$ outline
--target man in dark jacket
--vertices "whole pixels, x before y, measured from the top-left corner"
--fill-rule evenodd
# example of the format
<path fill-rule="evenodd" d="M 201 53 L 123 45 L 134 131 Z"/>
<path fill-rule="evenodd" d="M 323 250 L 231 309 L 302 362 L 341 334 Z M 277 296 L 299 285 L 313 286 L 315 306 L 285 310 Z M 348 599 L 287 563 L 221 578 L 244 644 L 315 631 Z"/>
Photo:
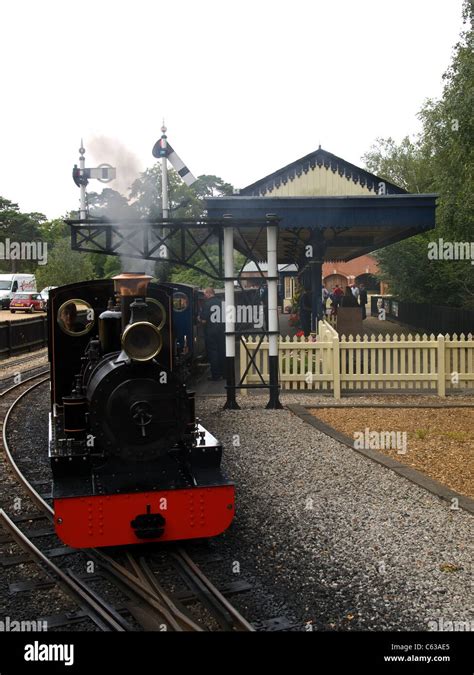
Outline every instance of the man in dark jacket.
<path fill-rule="evenodd" d="M 345 290 L 344 296 L 342 298 L 341 303 L 341 307 L 357 307 L 359 306 L 357 300 L 354 296 L 350 287 L 351 286 L 347 286 Z"/>
<path fill-rule="evenodd" d="M 205 299 L 200 314 L 200 320 L 204 325 L 206 348 L 211 370 L 210 380 L 218 380 L 222 379 L 224 371 L 225 353 L 225 318 L 223 308 L 223 303 L 215 295 L 214 289 L 208 287 L 204 292 Z"/>
<path fill-rule="evenodd" d="M 312 301 L 312 294 L 311 289 L 305 288 L 300 298 L 300 321 L 301 327 L 304 333 L 305 337 L 309 336 L 311 332 Z"/>
<path fill-rule="evenodd" d="M 368 299 L 367 292 L 363 283 L 361 283 L 359 287 L 359 303 L 362 309 L 362 320 L 366 319 L 367 314 L 366 313 L 366 306 Z"/>

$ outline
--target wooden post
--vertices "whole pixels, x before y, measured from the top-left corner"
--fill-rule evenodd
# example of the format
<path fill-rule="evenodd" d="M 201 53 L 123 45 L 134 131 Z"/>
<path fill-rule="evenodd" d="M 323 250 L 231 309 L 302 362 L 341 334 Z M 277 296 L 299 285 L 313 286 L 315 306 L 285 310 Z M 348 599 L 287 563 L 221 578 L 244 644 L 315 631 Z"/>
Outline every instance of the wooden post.
<path fill-rule="evenodd" d="M 437 339 L 438 347 L 438 371 L 437 375 L 438 381 L 438 396 L 443 397 L 447 396 L 446 395 L 445 364 L 445 339 L 443 335 L 439 334 Z"/>
<path fill-rule="evenodd" d="M 341 399 L 341 384 L 340 361 L 340 350 L 339 337 L 334 336 L 332 340 L 333 358 L 333 379 L 334 399 Z"/>

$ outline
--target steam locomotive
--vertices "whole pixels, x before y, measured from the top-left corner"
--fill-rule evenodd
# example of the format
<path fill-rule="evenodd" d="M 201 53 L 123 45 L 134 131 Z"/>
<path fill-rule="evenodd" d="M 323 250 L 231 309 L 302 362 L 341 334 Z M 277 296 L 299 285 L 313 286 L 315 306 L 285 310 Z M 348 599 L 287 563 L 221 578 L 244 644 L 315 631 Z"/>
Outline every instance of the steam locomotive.
<path fill-rule="evenodd" d="M 203 354 L 197 319 L 198 294 L 192 288 L 173 284 L 154 284 L 146 274 L 119 274 L 114 279 L 87 281 L 51 290 L 48 315 L 49 355 L 51 370 L 51 408 L 49 424 L 49 453 L 53 476 L 53 502 L 56 533 L 66 545 L 83 548 L 212 537 L 224 531 L 232 522 L 234 511 L 234 486 L 221 471 L 222 445 L 196 420 L 194 393 L 187 389 L 186 382 L 192 363 Z"/>

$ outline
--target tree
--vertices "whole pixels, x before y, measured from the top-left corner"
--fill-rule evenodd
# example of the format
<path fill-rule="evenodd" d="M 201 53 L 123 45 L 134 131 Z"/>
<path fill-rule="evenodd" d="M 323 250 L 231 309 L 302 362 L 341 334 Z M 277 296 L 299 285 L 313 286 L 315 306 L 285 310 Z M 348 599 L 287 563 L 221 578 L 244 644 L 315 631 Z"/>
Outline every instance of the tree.
<path fill-rule="evenodd" d="M 42 239 L 50 245 L 54 245 L 58 241 L 68 236 L 69 236 L 69 228 L 62 218 L 58 218 L 40 223 L 38 227 L 38 231 Z"/>
<path fill-rule="evenodd" d="M 205 197 L 226 195 L 233 193 L 233 186 L 214 175 L 201 175 L 192 186 L 187 186 L 174 170 L 168 170 L 169 215 L 170 219 L 188 219 L 197 220 L 205 216 Z M 158 161 L 154 166 L 142 173 L 131 187 L 130 196 L 133 206 L 141 217 L 151 219 L 160 218 L 162 214 L 162 178 L 161 165 Z M 156 264 L 153 274 L 161 281 L 171 280 L 182 283 L 188 283 L 201 286 L 211 284 L 211 278 L 200 272 L 177 265 L 173 266 L 164 261 Z M 188 261 L 202 269 L 211 271 L 211 267 L 202 254 L 198 252 Z M 213 243 L 206 243 L 206 252 L 211 260 L 216 264 L 218 259 L 217 245 Z M 170 236 L 169 243 L 171 248 L 178 245 L 178 235 Z M 196 231 L 192 235 L 199 241 L 200 233 Z M 187 236 L 188 243 L 192 246 L 191 237 Z"/>
<path fill-rule="evenodd" d="M 90 216 L 97 217 L 104 216 L 113 219 L 123 219 L 129 217 L 136 217 L 136 210 L 130 205 L 128 200 L 121 193 L 109 188 L 104 188 L 101 193 L 91 192 L 87 194 L 87 203 Z"/>
<path fill-rule="evenodd" d="M 122 270 L 122 266 L 120 257 L 116 256 L 101 256 L 97 254 L 98 257 L 102 257 L 105 261 L 102 278 L 110 278 L 114 276 L 119 274 Z"/>
<path fill-rule="evenodd" d="M 411 193 L 428 193 L 433 191 L 435 180 L 432 157 L 422 137 L 413 140 L 406 136 L 398 146 L 392 138 L 377 138 L 376 142 L 362 158 L 367 169 L 381 178 L 389 181 L 403 188 Z"/>
<path fill-rule="evenodd" d="M 169 218 L 188 218 L 197 219 L 203 216 L 205 212 L 205 198 L 220 196 L 233 193 L 233 186 L 215 175 L 201 175 L 191 187 L 185 184 L 174 169 L 169 169 L 168 176 Z M 162 217 L 162 179 L 161 164 L 157 162 L 138 177 L 131 186 L 130 197 L 132 205 L 138 212 L 140 216 L 153 219 Z"/>
<path fill-rule="evenodd" d="M 41 241 L 40 225 L 46 221 L 46 217 L 42 214 L 34 212 L 32 213 L 22 213 L 18 205 L 5 198 L 0 197 L 0 238 L 5 242 L 7 238 L 12 242 L 26 242 Z M 19 272 L 30 272 L 34 270 L 37 262 L 33 260 L 19 260 L 13 259 L 11 260 L 0 261 L 2 271 Z"/>
<path fill-rule="evenodd" d="M 47 265 L 37 267 L 36 276 L 38 288 L 43 288 L 47 286 L 58 286 L 81 281 L 92 279 L 94 278 L 94 271 L 89 255 L 75 251 L 71 251 L 69 239 L 65 238 L 56 243 L 53 249 L 49 252 Z"/>
<path fill-rule="evenodd" d="M 472 137 L 474 138 L 474 64 L 472 19 L 474 11 L 468 1 L 464 6 L 464 18 L 469 27 L 463 32 L 454 52 L 453 62 L 444 76 L 445 84 L 440 101 L 427 101 L 420 113 L 424 131 L 414 141 L 406 137 L 398 146 L 391 138 L 378 140 L 363 159 L 370 171 L 399 185 L 412 193 L 439 193 L 436 230 L 392 245 L 375 253 L 381 270 L 380 278 L 388 283 L 392 293 L 408 300 L 468 307 L 474 307 L 474 266 L 468 261 L 430 260 L 428 256 L 428 244 L 439 239 L 449 242 L 471 241 L 474 230 L 474 170 Z"/>
<path fill-rule="evenodd" d="M 195 193 L 198 198 L 203 200 L 209 197 L 218 197 L 228 195 L 232 195 L 234 190 L 233 186 L 229 183 L 224 182 L 222 179 L 214 175 L 201 175 L 191 187 L 191 188 Z"/>
<path fill-rule="evenodd" d="M 420 113 L 424 131 L 424 142 L 433 159 L 433 163 L 440 195 L 438 210 L 439 221 L 452 237 L 464 237 L 471 238 L 474 230 L 474 35 L 473 27 L 474 6 L 469 0 L 465 0 L 463 11 L 463 19 L 467 28 L 462 33 L 459 41 L 455 47 L 453 61 L 443 77 L 445 84 L 442 97 L 439 101 L 428 100 Z"/>

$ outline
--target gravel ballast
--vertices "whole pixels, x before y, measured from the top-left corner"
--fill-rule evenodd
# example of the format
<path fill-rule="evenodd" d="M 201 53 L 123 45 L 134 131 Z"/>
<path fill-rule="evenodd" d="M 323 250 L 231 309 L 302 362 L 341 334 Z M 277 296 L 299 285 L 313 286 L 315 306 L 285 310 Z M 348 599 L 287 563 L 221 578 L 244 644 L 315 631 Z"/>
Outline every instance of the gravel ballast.
<path fill-rule="evenodd" d="M 302 629 L 343 630 L 427 630 L 448 625 L 448 621 L 464 621 L 474 628 L 474 600 L 472 592 L 473 517 L 465 512 L 452 510 L 447 503 L 313 428 L 287 410 L 264 410 L 266 397 L 242 397 L 241 411 L 222 411 L 223 398 L 200 398 L 197 411 L 203 422 L 225 445 L 225 469 L 237 486 L 236 517 L 233 526 L 220 540 L 238 560 L 243 574 L 255 574 L 284 599 L 299 617 Z M 284 403 L 308 404 L 308 396 L 284 393 Z"/>
<path fill-rule="evenodd" d="M 474 627 L 474 603 L 472 591 L 472 516 L 461 510 L 451 510 L 448 503 L 320 432 L 287 410 L 265 410 L 266 396 L 251 396 L 241 399 L 242 411 L 222 411 L 223 397 L 197 399 L 197 411 L 203 424 L 225 444 L 224 468 L 236 485 L 236 517 L 229 531 L 211 541 L 210 548 L 222 560 L 209 571 L 217 584 L 240 580 L 251 583 L 252 591 L 232 597 L 232 601 L 249 620 L 285 616 L 296 630 L 428 630 L 435 627 L 446 628 L 453 620 Z M 49 407 L 46 387 L 42 387 L 29 397 L 28 405 L 36 442 L 30 432 L 27 461 L 37 480 L 50 476 L 46 452 L 46 420 Z M 283 402 L 308 405 L 308 395 L 284 393 Z M 18 448 L 21 425 L 13 423 L 12 441 Z M 36 607 L 35 617 L 45 613 L 45 607 Z M 6 610 L 12 598 L 4 597 Z M 19 606 L 13 614 L 22 614 Z M 26 596 L 17 599 L 26 603 Z"/>

